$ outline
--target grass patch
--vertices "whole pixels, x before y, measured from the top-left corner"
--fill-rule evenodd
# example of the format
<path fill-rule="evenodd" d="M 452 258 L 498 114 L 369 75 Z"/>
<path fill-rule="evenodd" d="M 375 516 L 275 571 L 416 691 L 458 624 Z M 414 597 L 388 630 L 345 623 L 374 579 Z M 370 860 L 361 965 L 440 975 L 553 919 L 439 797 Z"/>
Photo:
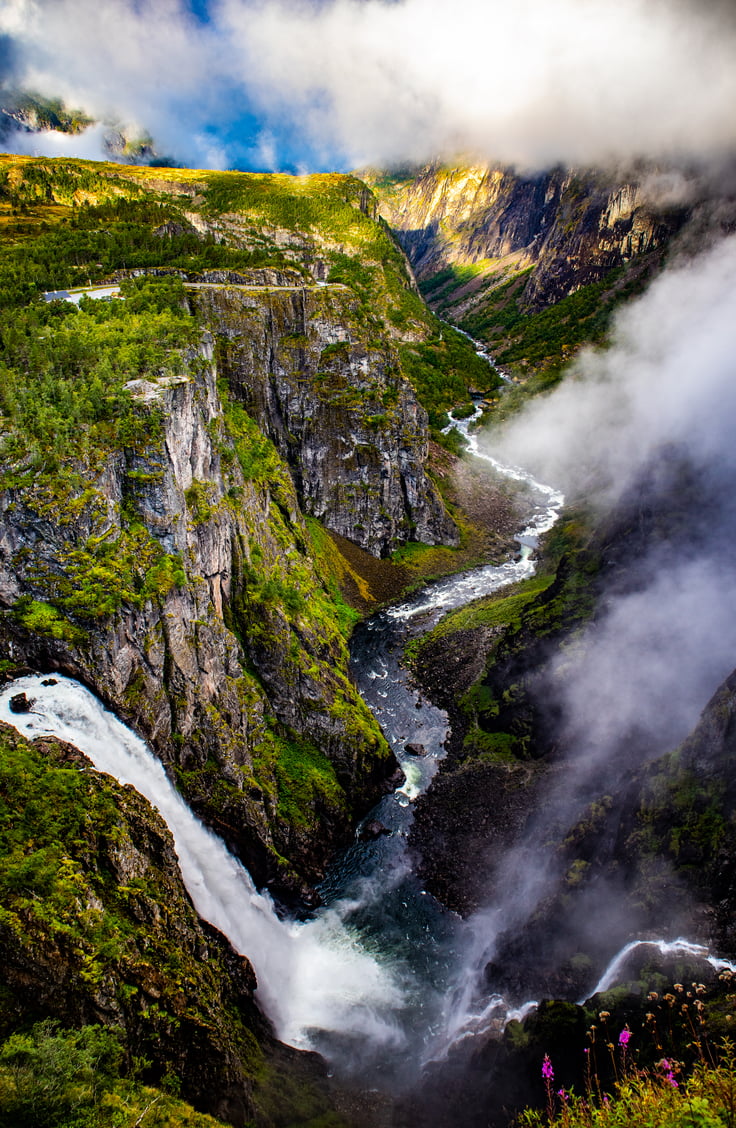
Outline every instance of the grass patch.
<path fill-rule="evenodd" d="M 469 605 L 449 613 L 429 632 L 419 640 L 418 652 L 424 646 L 458 631 L 471 630 L 481 627 L 492 626 L 516 628 L 520 625 L 523 611 L 539 592 L 546 590 L 555 578 L 550 574 L 540 574 L 503 589 L 498 593 L 476 601 Z"/>
<path fill-rule="evenodd" d="M 309 826 L 316 823 L 320 811 L 341 809 L 345 803 L 345 796 L 336 777 L 334 767 L 324 754 L 308 742 L 291 739 L 271 733 L 275 751 L 275 773 L 277 784 L 278 814 L 293 826 Z"/>

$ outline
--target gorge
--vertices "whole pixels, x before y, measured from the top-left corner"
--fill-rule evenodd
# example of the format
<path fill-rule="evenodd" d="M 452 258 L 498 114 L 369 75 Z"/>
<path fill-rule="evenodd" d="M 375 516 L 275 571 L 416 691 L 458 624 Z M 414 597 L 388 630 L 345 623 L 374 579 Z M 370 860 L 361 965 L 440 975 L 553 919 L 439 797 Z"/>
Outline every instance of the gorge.
<path fill-rule="evenodd" d="M 598 989 L 621 1022 L 636 1022 L 648 988 L 672 975 L 731 970 L 733 625 L 731 398 L 734 244 L 719 231 L 698 258 L 676 257 L 637 300 L 614 279 L 606 351 L 581 354 L 572 375 L 489 440 L 476 426 L 498 399 L 500 380 L 467 338 L 433 316 L 418 295 L 408 262 L 376 215 L 380 202 L 353 176 L 296 178 L 111 167 L 6 158 L 4 198 L 25 204 L 31 230 L 6 250 L 0 571 L 3 718 L 40 741 L 41 754 L 2 729 L 7 769 L 3 1036 L 49 1016 L 65 1024 L 114 1023 L 156 1083 L 175 1071 L 184 1097 L 233 1124 L 434 1124 L 501 1125 L 540 1093 L 529 1072 L 553 1035 L 569 1048 L 602 1003 L 576 1004 Z M 69 790 L 69 827 L 48 827 L 51 810 L 11 805 L 30 777 Z M 109 303 L 32 303 L 27 292 L 87 283 L 115 278 L 122 295 Z M 683 214 L 631 254 L 635 268 L 680 237 L 694 217 Z M 132 781 L 170 825 L 197 921 L 177 876 L 171 838 L 157 815 L 124 786 Z M 585 280 L 575 272 L 544 300 L 556 311 Z M 119 768 L 129 759 L 155 773 L 149 786 Z M 617 995 L 603 973 L 615 965 L 626 978 Z M 165 887 L 183 922 L 175 928 L 160 892 Z M 586 331 L 564 306 L 570 340 Z M 452 454 L 468 445 L 477 462 Z M 64 989 L 47 987 L 50 967 Z"/>

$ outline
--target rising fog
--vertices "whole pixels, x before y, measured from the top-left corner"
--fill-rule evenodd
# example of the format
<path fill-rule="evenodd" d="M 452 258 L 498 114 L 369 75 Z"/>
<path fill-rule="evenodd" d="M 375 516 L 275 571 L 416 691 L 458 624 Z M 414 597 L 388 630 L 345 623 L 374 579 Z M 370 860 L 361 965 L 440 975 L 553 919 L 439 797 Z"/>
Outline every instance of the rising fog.
<path fill-rule="evenodd" d="M 351 167 L 421 160 L 460 151 L 525 167 L 606 162 L 641 156 L 666 160 L 724 153 L 736 139 L 735 31 L 732 5 L 651 0 L 459 0 L 451 6 L 442 0 L 211 0 L 209 22 L 199 22 L 182 0 L 8 0 L 0 13 L 1 58 L 9 81 L 79 106 L 94 116 L 135 122 L 152 132 L 160 150 L 188 164 L 217 167 L 236 164 L 279 168 L 301 162 L 307 168 Z"/>
<path fill-rule="evenodd" d="M 610 507 L 627 491 L 656 453 L 667 444 L 682 446 L 694 461 L 722 470 L 736 467 L 736 445 L 733 440 L 733 423 L 736 416 L 736 237 L 729 237 L 704 254 L 664 271 L 641 298 L 624 308 L 616 319 L 609 348 L 584 350 L 553 394 L 532 401 L 524 412 L 493 437 L 493 450 L 521 463 L 569 493 L 596 497 L 599 506 Z"/>
<path fill-rule="evenodd" d="M 503 432 L 491 431 L 483 441 L 494 453 L 533 468 L 542 478 L 594 504 L 599 528 L 612 527 L 632 535 L 617 568 L 609 568 L 592 624 L 563 643 L 536 677 L 536 694 L 559 705 L 558 764 L 545 786 L 545 802 L 506 858 L 489 860 L 495 871 L 494 899 L 469 922 L 468 952 L 457 982 L 462 988 L 448 1022 L 451 1035 L 468 1027 L 472 996 L 502 933 L 524 930 L 556 881 L 555 844 L 579 818 L 585 804 L 606 794 L 617 795 L 627 771 L 676 747 L 692 730 L 709 699 L 736 664 L 736 504 L 736 237 L 730 237 L 695 259 L 666 270 L 644 295 L 619 314 L 607 349 L 584 351 L 556 391 L 531 403 Z M 567 943 L 609 956 L 638 926 L 622 891 L 608 883 L 586 893 L 576 919 L 572 905 L 566 921 Z M 673 518 L 663 522 L 642 556 L 638 556 L 637 524 L 657 521 L 657 505 L 664 499 Z M 685 898 L 660 923 L 663 936 L 682 927 Z"/>
<path fill-rule="evenodd" d="M 575 763 L 575 780 L 581 782 L 612 758 L 618 768 L 631 766 L 631 760 L 658 754 L 684 738 L 722 679 L 736 666 L 736 560 L 734 556 L 736 475 L 736 237 L 731 236 L 697 258 L 664 271 L 645 294 L 619 313 L 607 349 L 586 349 L 554 392 L 533 402 L 503 430 L 487 437 L 495 452 L 532 468 L 541 478 L 594 505 L 599 523 L 630 509 L 629 529 L 658 501 L 650 495 L 664 488 L 676 518 L 642 559 L 623 561 L 628 581 L 620 591 L 611 580 L 595 624 L 551 663 L 541 684 L 563 706 L 564 744 Z"/>

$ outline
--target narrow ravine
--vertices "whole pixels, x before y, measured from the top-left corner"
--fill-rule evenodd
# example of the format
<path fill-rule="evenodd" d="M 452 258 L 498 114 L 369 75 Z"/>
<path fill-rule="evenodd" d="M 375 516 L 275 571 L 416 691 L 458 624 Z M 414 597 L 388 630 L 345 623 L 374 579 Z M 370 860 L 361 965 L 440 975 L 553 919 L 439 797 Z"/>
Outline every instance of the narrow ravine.
<path fill-rule="evenodd" d="M 394 1091 L 415 1080 L 423 1063 L 443 1056 L 454 1043 L 496 1027 L 534 1005 L 532 1000 L 514 1013 L 500 996 L 479 996 L 468 959 L 473 927 L 435 901 L 418 883 L 407 848 L 413 800 L 428 787 L 442 757 L 448 732 L 447 716 L 418 695 L 400 663 L 406 642 L 431 628 L 445 613 L 533 573 L 533 550 L 540 535 L 553 526 L 563 502 L 562 495 L 515 467 L 503 466 L 479 448 L 472 426 L 478 414 L 457 424 L 472 454 L 523 484 L 533 500 L 534 514 L 518 535 L 519 556 L 500 565 L 488 565 L 433 583 L 407 601 L 379 612 L 356 629 L 351 647 L 353 673 L 362 694 L 380 722 L 407 777 L 403 786 L 372 811 L 352 846 L 334 865 L 321 889 L 324 904 L 308 921 L 292 922 L 280 920 L 269 897 L 258 892 L 245 869 L 189 811 L 147 746 L 80 684 L 59 675 L 36 675 L 15 680 L 0 692 L 0 717 L 31 738 L 51 734 L 78 746 L 98 768 L 139 789 L 160 812 L 173 833 L 184 880 L 199 914 L 219 928 L 253 963 L 259 982 L 258 999 L 284 1042 L 321 1051 L 338 1073 L 354 1076 L 363 1087 L 384 1086 Z M 629 953 L 646 940 L 632 942 L 610 962 L 599 983 L 610 985 L 622 971 Z M 30 713 L 11 712 L 10 698 L 21 691 L 34 701 Z M 710 958 L 703 947 L 682 940 L 653 943 L 677 944 Z"/>
<path fill-rule="evenodd" d="M 257 892 L 246 870 L 190 812 L 147 746 L 79 684 L 60 675 L 19 678 L 0 693 L 0 716 L 30 737 L 52 734 L 81 748 L 98 768 L 135 787 L 157 807 L 173 833 L 185 883 L 199 914 L 217 926 L 253 962 L 259 981 L 259 999 L 282 1040 L 294 1045 L 318 1049 L 341 1070 L 379 1073 L 392 1085 L 415 1074 L 418 1064 L 441 1036 L 446 997 L 453 978 L 463 923 L 420 888 L 405 848 L 414 799 L 427 788 L 443 755 L 448 729 L 447 715 L 419 697 L 399 662 L 407 641 L 431 628 L 445 613 L 533 573 L 531 554 L 537 536 L 554 522 L 563 498 L 515 468 L 503 468 L 489 458 L 500 472 L 527 483 L 537 500 L 533 518 L 520 533 L 518 559 L 486 566 L 438 581 L 407 601 L 378 613 L 357 628 L 352 644 L 352 669 L 360 690 L 380 722 L 407 776 L 404 786 L 384 799 L 365 822 L 375 824 L 372 839 L 359 833 L 356 842 L 334 866 L 321 890 L 325 905 L 308 921 L 291 923 L 280 921 L 268 896 Z M 9 709 L 10 697 L 22 691 L 34 701 L 32 712 L 18 715 Z M 457 424 L 472 451 L 476 449 L 469 419 Z"/>

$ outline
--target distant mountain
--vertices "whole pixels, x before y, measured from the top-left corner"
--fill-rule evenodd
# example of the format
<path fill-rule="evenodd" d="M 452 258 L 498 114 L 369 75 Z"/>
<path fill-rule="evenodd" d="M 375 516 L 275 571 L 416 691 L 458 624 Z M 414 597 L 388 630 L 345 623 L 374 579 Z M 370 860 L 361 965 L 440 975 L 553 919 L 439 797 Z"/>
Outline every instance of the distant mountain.
<path fill-rule="evenodd" d="M 67 107 L 62 100 L 45 98 L 35 93 L 15 90 L 0 89 L 0 142 L 8 148 L 13 149 L 13 136 L 51 131 L 66 134 L 81 134 L 89 128 L 99 123 L 83 111 Z M 104 122 L 103 147 L 110 159 L 124 163 L 147 164 L 155 163 L 160 158 L 155 149 L 153 139 L 149 134 L 115 122 Z"/>
<path fill-rule="evenodd" d="M 365 170 L 361 173 L 379 198 L 380 211 L 406 251 L 425 299 L 436 312 L 490 346 L 500 364 L 520 378 L 543 371 L 555 379 L 561 367 L 583 342 L 602 339 L 613 311 L 624 299 L 641 290 L 660 268 L 676 237 L 694 236 L 696 245 L 705 241 L 712 226 L 721 234 L 736 222 L 735 196 L 720 184 L 714 192 L 700 172 L 640 166 L 624 171 L 560 168 L 527 174 L 491 164 L 457 165 L 434 163 L 419 169 L 384 172 Z"/>

